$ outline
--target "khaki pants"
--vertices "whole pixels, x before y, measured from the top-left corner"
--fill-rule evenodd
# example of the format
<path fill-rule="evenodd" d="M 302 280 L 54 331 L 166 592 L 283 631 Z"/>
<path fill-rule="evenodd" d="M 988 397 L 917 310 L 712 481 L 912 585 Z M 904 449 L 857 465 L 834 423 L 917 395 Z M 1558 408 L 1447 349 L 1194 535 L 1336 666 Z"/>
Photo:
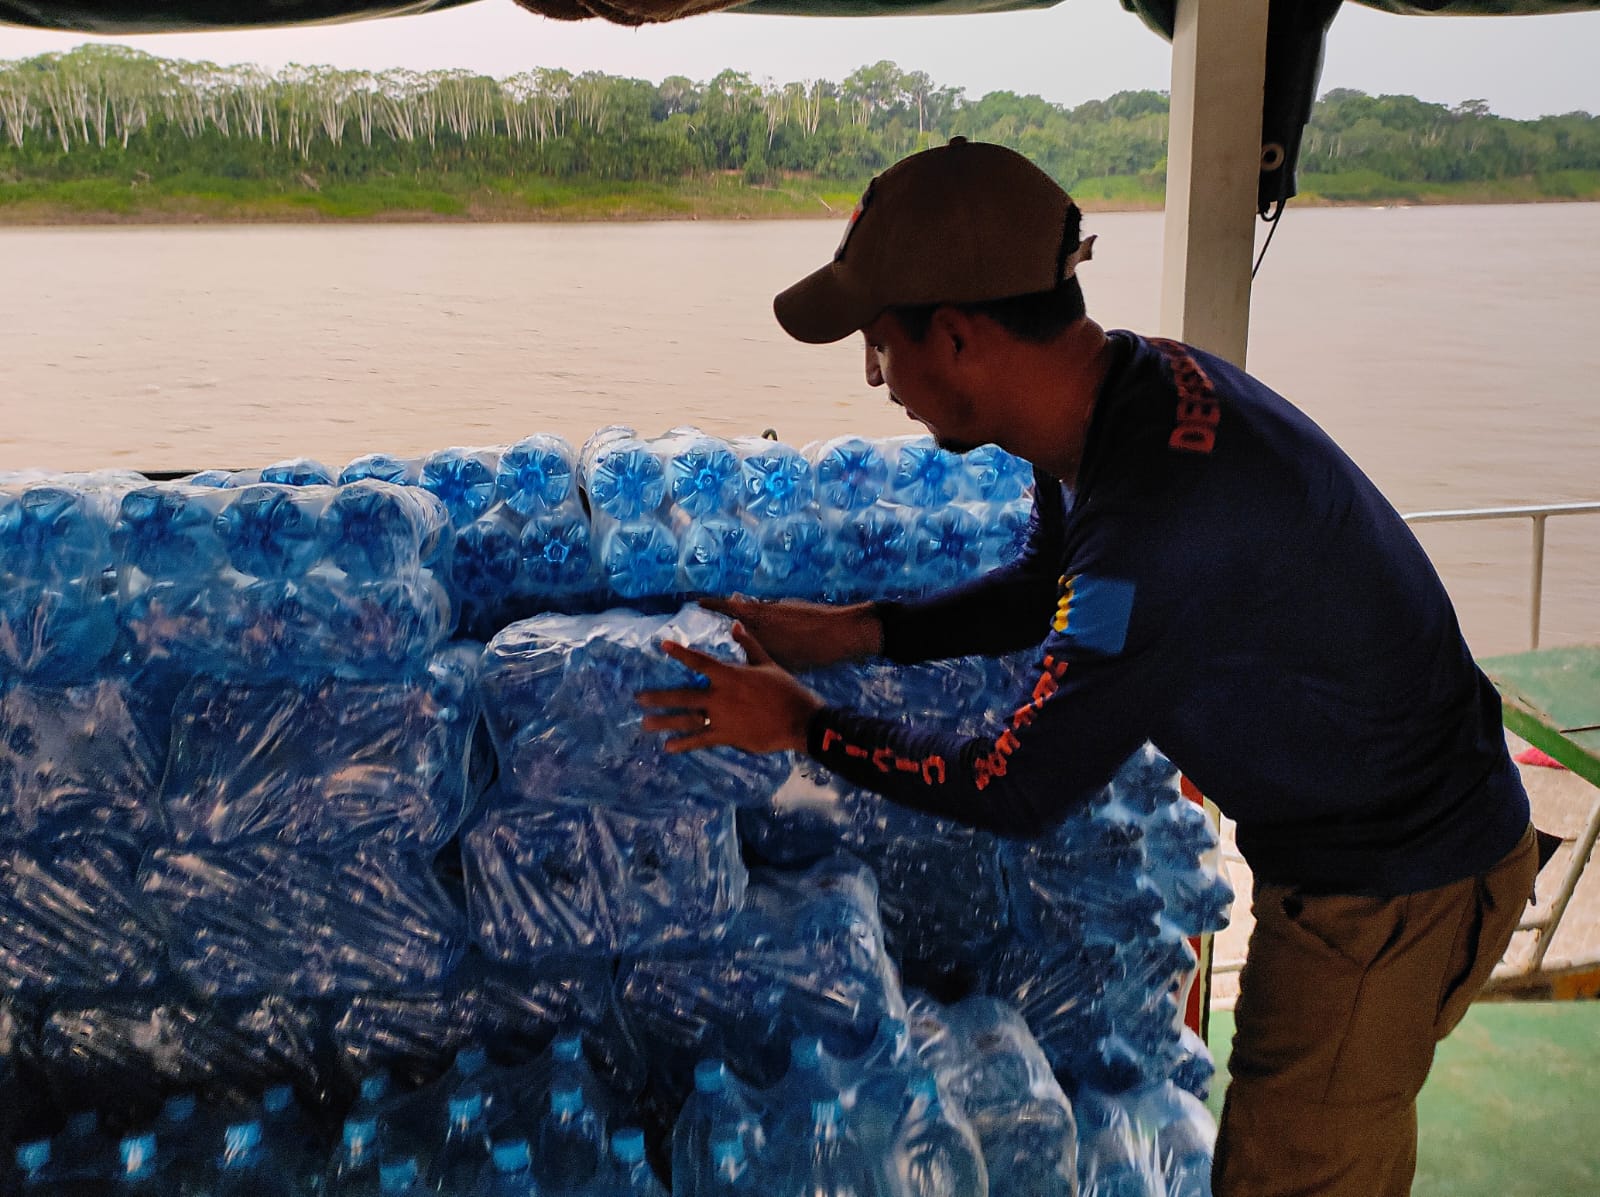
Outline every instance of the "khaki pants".
<path fill-rule="evenodd" d="M 1258 884 L 1252 898 L 1256 922 L 1241 978 L 1228 1088 L 1216 1151 L 1213 1184 L 1215 1197 L 1401 1197 L 1409 1194 L 1416 1163 L 1416 1101 L 1433 1061 L 1436 1044 L 1456 1026 L 1504 953 L 1532 891 L 1537 864 L 1532 826 L 1513 851 L 1485 875 L 1396 899 L 1302 894 L 1286 886 Z"/>

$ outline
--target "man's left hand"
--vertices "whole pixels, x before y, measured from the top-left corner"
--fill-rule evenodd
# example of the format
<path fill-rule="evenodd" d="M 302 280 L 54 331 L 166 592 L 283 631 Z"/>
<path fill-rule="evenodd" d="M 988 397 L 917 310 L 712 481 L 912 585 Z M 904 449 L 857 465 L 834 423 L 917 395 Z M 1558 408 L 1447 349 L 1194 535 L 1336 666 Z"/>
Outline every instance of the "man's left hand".
<path fill-rule="evenodd" d="M 673 641 L 660 645 L 666 654 L 707 679 L 707 687 L 641 691 L 635 698 L 649 712 L 642 721 L 645 730 L 669 733 L 665 748 L 674 753 L 719 746 L 729 746 L 756 753 L 806 749 L 806 728 L 812 715 L 826 704 L 774 661 L 740 621 L 733 624 L 732 636 L 746 654 L 747 664 L 734 664 Z"/>

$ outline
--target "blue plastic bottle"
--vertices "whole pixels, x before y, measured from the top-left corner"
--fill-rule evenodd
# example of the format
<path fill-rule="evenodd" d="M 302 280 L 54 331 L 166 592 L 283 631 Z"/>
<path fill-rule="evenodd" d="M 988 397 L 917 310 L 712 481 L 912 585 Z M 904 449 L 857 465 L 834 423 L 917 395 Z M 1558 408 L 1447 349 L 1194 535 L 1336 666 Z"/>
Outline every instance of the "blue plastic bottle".
<path fill-rule="evenodd" d="M 335 480 L 335 474 L 325 465 L 310 458 L 295 458 L 275 463 L 262 469 L 260 473 L 260 482 L 290 486 L 331 485 Z"/>
<path fill-rule="evenodd" d="M 293 1179 L 298 1187 L 310 1187 L 320 1176 L 325 1161 L 314 1141 L 311 1125 L 289 1085 L 275 1085 L 264 1091 L 261 1100 L 262 1146 Z"/>
<path fill-rule="evenodd" d="M 224 1133 L 222 1154 L 217 1163 L 213 1193 L 214 1197 L 296 1197 L 295 1184 L 286 1168 L 262 1146 L 262 1126 L 257 1120 L 230 1125 Z"/>
<path fill-rule="evenodd" d="M 802 511 L 761 523 L 759 527 L 760 560 L 753 583 L 753 589 L 763 596 L 817 599 L 824 593 L 834 562 L 833 546 L 818 515 L 811 511 Z"/>
<path fill-rule="evenodd" d="M 942 507 L 959 496 L 964 477 L 961 459 L 954 452 L 940 448 L 929 435 L 894 442 L 887 489 L 889 498 L 904 505 L 922 508 Z"/>
<path fill-rule="evenodd" d="M 743 510 L 752 519 L 765 522 L 790 516 L 809 507 L 815 497 L 815 482 L 811 464 L 796 448 L 774 441 L 747 438 L 734 443 L 741 458 L 741 498 Z"/>
<path fill-rule="evenodd" d="M 913 1095 L 909 1087 L 921 1076 L 910 1053 L 909 1028 L 903 1019 L 885 1015 L 880 1021 L 872 1041 L 859 1057 L 837 1062 L 842 1086 L 852 1091 L 851 1126 L 859 1142 L 875 1157 L 886 1155 L 899 1123 Z"/>
<path fill-rule="evenodd" d="M 388 1069 L 381 1069 L 364 1076 L 360 1081 L 356 1097 L 349 1114 L 353 1118 L 377 1118 L 388 1102 L 393 1088 L 393 1079 Z"/>
<path fill-rule="evenodd" d="M 420 1181 L 417 1160 L 413 1157 L 404 1157 L 390 1161 L 385 1161 L 380 1167 L 380 1194 L 384 1197 L 432 1197 L 433 1192 Z"/>
<path fill-rule="evenodd" d="M 116 1195 L 138 1195 L 142 1197 L 164 1197 L 176 1190 L 164 1173 L 162 1158 L 158 1154 L 157 1137 L 152 1133 L 123 1137 L 118 1146 L 119 1169 L 115 1175 L 112 1190 Z"/>
<path fill-rule="evenodd" d="M 1211 1197 L 1211 1179 L 1216 1131 L 1216 1126 L 1211 1114 L 1202 1101 L 1172 1084 L 1162 1084 L 1149 1090 L 1139 1101 L 1138 1116 L 1141 1122 L 1155 1126 L 1156 1157 L 1165 1183 L 1164 1197 Z"/>
<path fill-rule="evenodd" d="M 532 1167 L 532 1156 L 526 1139 L 519 1138 L 495 1142 L 492 1147 L 490 1168 L 479 1181 L 477 1188 L 470 1190 L 475 1197 L 539 1197 L 539 1190 Z"/>
<path fill-rule="evenodd" d="M 1231 887 L 1220 874 L 1208 868 L 1186 868 L 1179 870 L 1160 869 L 1155 871 L 1155 882 L 1162 894 L 1165 905 L 1164 915 L 1173 926 L 1188 935 L 1220 931 L 1228 925 L 1235 895 Z"/>
<path fill-rule="evenodd" d="M 67 483 L 31 485 L 20 491 L 0 491 L 0 573 L 8 572 L 41 579 L 72 579 L 99 573 L 109 562 L 109 539 L 116 508 L 107 494 Z"/>
<path fill-rule="evenodd" d="M 501 454 L 497 471 L 497 491 L 505 503 L 520 515 L 526 517 L 560 508 L 575 494 L 575 456 L 572 446 L 561 437 L 545 434 L 538 434 L 521 440 Z"/>
<path fill-rule="evenodd" d="M 444 1193 L 466 1193 L 489 1163 L 489 1141 L 484 1121 L 484 1100 L 482 1092 L 473 1085 L 458 1092 L 450 1098 L 447 1107 L 447 1124 L 443 1138 L 428 1167 L 427 1182 L 431 1188 Z"/>
<path fill-rule="evenodd" d="M 459 528 L 483 515 L 497 501 L 496 480 L 497 458 L 493 451 L 453 447 L 434 452 L 423 460 L 419 483 L 422 488 L 436 495 L 444 504 L 455 526 Z"/>
<path fill-rule="evenodd" d="M 222 567 L 226 558 L 215 527 L 216 497 L 212 491 L 165 485 L 138 488 L 123 496 L 112 542 L 120 560 L 154 577 L 190 577 L 209 574 Z"/>
<path fill-rule="evenodd" d="M 670 529 L 655 518 L 641 518 L 613 525 L 602 536 L 600 544 L 600 569 L 603 580 L 612 593 L 624 599 L 634 599 L 671 594 L 676 588 L 678 545 Z"/>
<path fill-rule="evenodd" d="M 653 447 L 665 457 L 664 467 L 669 500 L 691 519 L 732 512 L 736 508 L 740 493 L 741 473 L 739 459 L 727 443 L 713 437 L 687 431 L 680 433 L 670 433 Z"/>
<path fill-rule="evenodd" d="M 733 1139 L 740 1147 L 740 1162 L 747 1165 L 761 1157 L 767 1144 L 760 1112 L 749 1091 L 721 1060 L 703 1060 L 694 1068 L 694 1091 L 684 1104 L 672 1134 L 672 1169 L 675 1197 L 699 1197 L 713 1190 L 712 1177 L 723 1169 L 716 1161 L 714 1143 L 720 1139 Z"/>
<path fill-rule="evenodd" d="M 941 589 L 974 576 L 979 572 L 983 546 L 983 528 L 976 517 L 959 506 L 949 505 L 922 512 L 916 516 L 911 532 L 910 571 L 914 590 Z"/>
<path fill-rule="evenodd" d="M 1009 563 L 1020 555 L 1026 546 L 1032 525 L 1033 505 L 1031 499 L 1018 499 L 1000 506 L 986 508 L 984 542 L 982 563 L 986 569 Z"/>
<path fill-rule="evenodd" d="M 1031 464 L 994 444 L 985 444 L 969 451 L 963 458 L 964 471 L 968 480 L 967 485 L 973 497 L 987 503 L 1006 503 L 1022 497 L 1032 477 Z"/>
<path fill-rule="evenodd" d="M 646 1160 L 645 1141 L 642 1131 L 636 1128 L 622 1128 L 611 1137 L 611 1174 L 602 1188 L 607 1197 L 666 1197 L 666 1192 Z"/>
<path fill-rule="evenodd" d="M 364 480 L 338 489 L 321 515 L 320 534 L 331 562 L 352 577 L 361 580 L 394 578 L 439 559 L 450 534 L 449 516 L 442 502 L 427 491 Z"/>
<path fill-rule="evenodd" d="M 585 1109 L 593 1113 L 599 1121 L 602 1135 L 607 1135 L 611 1132 L 616 1110 L 615 1098 L 609 1087 L 594 1073 L 584 1053 L 582 1037 L 578 1034 L 566 1034 L 556 1038 L 550 1045 L 551 1071 L 549 1087 L 552 1091 L 560 1089 L 578 1089 L 583 1095 Z"/>
<path fill-rule="evenodd" d="M 342 469 L 337 480 L 341 485 L 369 479 L 404 485 L 416 485 L 420 478 L 420 463 L 403 459 L 380 453 L 372 453 L 354 459 Z"/>
<path fill-rule="evenodd" d="M 581 1088 L 552 1089 L 547 1112 L 539 1122 L 535 1155 L 535 1173 L 542 1189 L 552 1192 L 577 1191 L 594 1180 L 605 1155 L 604 1131 L 595 1112 L 586 1108 Z"/>
<path fill-rule="evenodd" d="M 1075 1104 L 1083 1127 L 1079 1163 L 1083 1192 L 1094 1197 L 1163 1197 L 1163 1181 L 1154 1157 L 1153 1144 L 1147 1143 L 1124 1109 L 1113 1099 L 1086 1091 L 1080 1093 Z"/>
<path fill-rule="evenodd" d="M 880 445 L 861 437 L 845 436 L 828 441 L 811 449 L 819 506 L 839 511 L 853 511 L 872 506 L 883 494 L 888 481 L 888 466 Z"/>
<path fill-rule="evenodd" d="M 1179 1056 L 1171 1071 L 1171 1079 L 1174 1084 L 1202 1101 L 1210 1096 L 1211 1083 L 1215 1075 L 1215 1063 L 1204 1040 L 1186 1025 L 1180 1034 L 1179 1043 Z"/>
<path fill-rule="evenodd" d="M 211 1150 L 220 1134 L 223 1123 L 215 1113 L 201 1114 L 194 1094 L 179 1094 L 165 1100 L 153 1127 L 165 1161 L 164 1167 L 170 1181 L 181 1191 L 199 1188 L 208 1167 L 207 1153 Z"/>
<path fill-rule="evenodd" d="M 593 509 L 619 521 L 652 515 L 662 506 L 666 495 L 665 472 L 660 458 L 628 429 L 615 427 L 597 432 L 583 450 L 583 481 Z"/>
<path fill-rule="evenodd" d="M 826 1050 L 818 1036 L 801 1036 L 790 1043 L 790 1066 L 781 1081 L 769 1091 L 766 1098 L 771 1110 L 771 1127 L 770 1140 L 774 1150 L 793 1149 L 804 1141 L 815 1126 L 818 1105 L 842 1100 L 841 1071 L 838 1061 Z"/>
<path fill-rule="evenodd" d="M 502 511 L 496 510 L 457 528 L 451 562 L 451 587 L 454 594 L 472 603 L 488 606 L 504 601 L 512 594 L 522 562 L 521 531 L 516 522 Z"/>
<path fill-rule="evenodd" d="M 840 598 L 859 599 L 892 597 L 904 589 L 911 544 L 907 515 L 904 510 L 877 504 L 835 518 L 829 527 L 836 544 L 833 589 Z"/>
<path fill-rule="evenodd" d="M 290 579 L 304 575 L 314 565 L 322 550 L 317 533 L 319 512 L 309 493 L 285 486 L 257 485 L 238 490 L 216 518 L 216 527 L 231 565 L 241 573 L 267 579 Z"/>
<path fill-rule="evenodd" d="M 732 1197 L 757 1193 L 758 1187 L 757 1170 L 748 1157 L 743 1141 L 737 1135 L 712 1140 L 710 1147 L 710 1169 L 694 1190 L 679 1190 L 676 1184 L 677 1170 L 675 1165 L 673 1197 L 684 1197 L 691 1192 L 697 1197 Z"/>
<path fill-rule="evenodd" d="M 116 1176 L 121 1168 L 116 1142 L 103 1135 L 99 1114 L 93 1110 L 82 1110 L 71 1115 L 54 1145 L 55 1161 L 63 1176 L 76 1180 L 100 1182 Z"/>
<path fill-rule="evenodd" d="M 831 1197 L 884 1197 L 876 1163 L 869 1160 L 846 1130 L 842 1106 L 837 1099 L 814 1101 L 810 1107 L 810 1131 L 791 1147 L 773 1189 L 774 1197 L 814 1197 L 819 1193 Z"/>
<path fill-rule="evenodd" d="M 15 1148 L 14 1156 L 17 1184 L 21 1191 L 29 1193 L 50 1193 L 61 1183 L 60 1171 L 55 1162 L 53 1145 L 48 1138 L 22 1143 Z"/>
<path fill-rule="evenodd" d="M 902 1119 L 886 1162 L 888 1197 L 987 1197 L 988 1177 L 981 1147 L 966 1119 L 945 1110 L 935 1078 L 930 1072 L 913 1079 L 908 1089 L 910 1105 Z"/>
<path fill-rule="evenodd" d="M 691 522 L 681 534 L 678 567 L 679 589 L 692 594 L 727 595 L 748 590 L 761 560 L 761 552 L 757 541 L 743 521 L 724 515 L 711 515 Z"/>
<path fill-rule="evenodd" d="M 522 564 L 522 589 L 535 594 L 564 594 L 583 589 L 594 582 L 595 572 L 590 522 L 575 502 L 530 516 L 519 535 Z"/>
<path fill-rule="evenodd" d="M 376 1197 L 379 1192 L 379 1122 L 374 1116 L 348 1118 L 343 1125 L 341 1140 L 330 1161 L 324 1183 L 325 1197 Z"/>

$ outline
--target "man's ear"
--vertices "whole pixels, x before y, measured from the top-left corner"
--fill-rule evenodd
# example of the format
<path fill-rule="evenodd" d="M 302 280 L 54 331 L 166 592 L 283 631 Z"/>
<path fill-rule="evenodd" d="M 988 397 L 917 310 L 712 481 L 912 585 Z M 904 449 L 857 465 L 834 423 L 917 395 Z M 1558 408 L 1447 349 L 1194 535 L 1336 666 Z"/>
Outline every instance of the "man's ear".
<path fill-rule="evenodd" d="M 933 340 L 938 351 L 949 356 L 952 360 L 959 359 L 971 350 L 975 328 L 973 318 L 966 312 L 952 306 L 944 305 L 935 309 L 930 322 L 929 338 Z"/>

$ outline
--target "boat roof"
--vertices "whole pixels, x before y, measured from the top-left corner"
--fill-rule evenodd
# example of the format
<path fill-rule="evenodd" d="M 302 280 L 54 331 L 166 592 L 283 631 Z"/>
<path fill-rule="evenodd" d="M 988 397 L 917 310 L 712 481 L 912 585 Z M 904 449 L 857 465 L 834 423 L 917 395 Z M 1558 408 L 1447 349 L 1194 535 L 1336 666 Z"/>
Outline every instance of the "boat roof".
<path fill-rule="evenodd" d="M 0 0 L 0 22 L 44 29 L 103 34 L 214 30 L 327 23 L 358 19 L 412 15 L 454 7 L 473 0 Z M 801 16 L 861 16 L 962 15 L 1053 7 L 1057 0 L 750 0 L 742 4 L 716 0 L 519 0 L 524 6 L 550 16 L 572 18 L 596 16 L 630 24 L 674 20 L 714 10 Z M 1406 15 L 1495 16 L 1567 13 L 1600 9 L 1600 0 L 1358 0 L 1363 6 Z M 1177 0 L 1122 0 L 1123 6 L 1165 37 L 1171 34 Z"/>

